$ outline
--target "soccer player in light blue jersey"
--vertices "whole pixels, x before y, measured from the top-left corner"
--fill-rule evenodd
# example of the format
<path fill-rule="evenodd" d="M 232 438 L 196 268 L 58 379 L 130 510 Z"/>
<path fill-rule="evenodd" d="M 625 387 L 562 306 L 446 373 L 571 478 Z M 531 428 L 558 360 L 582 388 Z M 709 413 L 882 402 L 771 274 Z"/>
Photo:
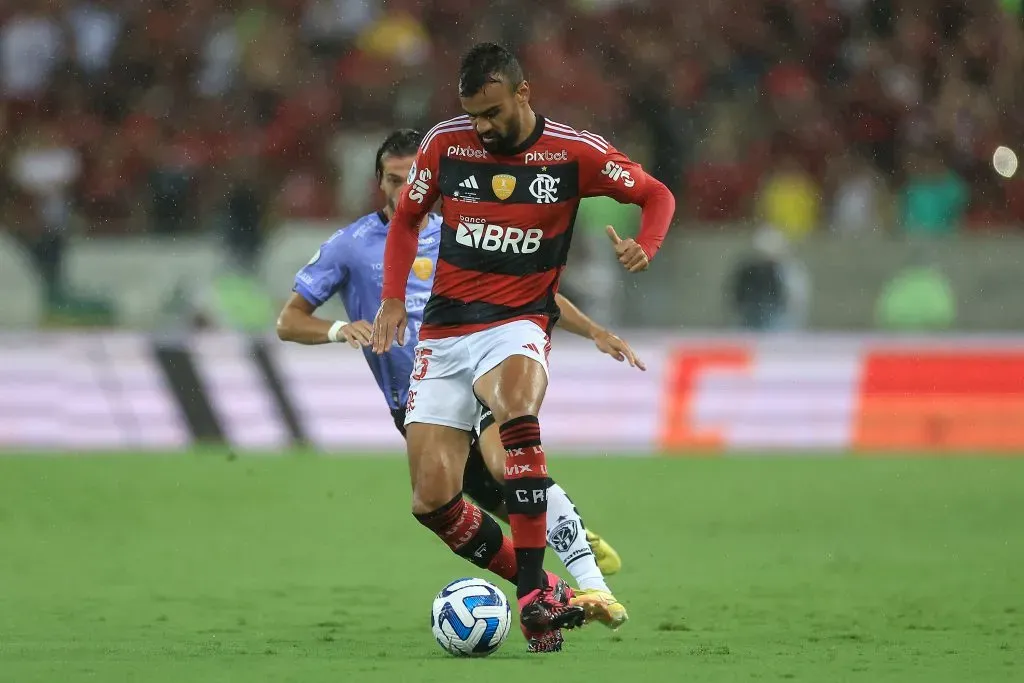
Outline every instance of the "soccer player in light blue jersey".
<path fill-rule="evenodd" d="M 406 304 L 409 320 L 409 339 L 380 356 L 369 347 L 373 318 L 380 304 L 383 278 L 382 263 L 389 222 L 423 136 L 417 131 L 405 129 L 390 134 L 376 155 L 376 174 L 386 201 L 384 207 L 335 232 L 296 275 L 293 292 L 278 318 L 277 329 L 280 339 L 308 345 L 342 342 L 361 349 L 402 436 L 418 332 L 431 291 L 440 238 L 441 218 L 429 213 L 419 234 L 418 254 L 409 277 Z M 575 507 L 562 488 L 553 482 L 548 490 L 547 541 L 579 584 L 580 593 L 590 593 L 605 606 L 594 617 L 615 629 L 628 619 L 625 608 L 614 598 L 603 577 L 618 572 L 622 561 L 606 540 L 586 529 Z M 489 411 L 481 406 L 480 418 L 463 474 L 463 490 L 483 509 L 507 522 L 503 488 L 499 482 L 503 478 L 506 454 Z M 558 325 L 570 332 L 593 340 L 600 351 L 641 370 L 646 369 L 626 342 L 593 322 L 566 298 L 556 294 L 561 316 Z M 453 551 L 478 566 L 492 570 L 497 548 L 461 547 L 456 539 L 445 539 Z M 352 322 L 324 320 L 314 312 L 334 295 L 339 295 Z M 495 524 L 485 513 L 460 505 L 461 514 L 479 515 L 481 525 Z M 431 528 L 433 519 L 418 520 Z"/>

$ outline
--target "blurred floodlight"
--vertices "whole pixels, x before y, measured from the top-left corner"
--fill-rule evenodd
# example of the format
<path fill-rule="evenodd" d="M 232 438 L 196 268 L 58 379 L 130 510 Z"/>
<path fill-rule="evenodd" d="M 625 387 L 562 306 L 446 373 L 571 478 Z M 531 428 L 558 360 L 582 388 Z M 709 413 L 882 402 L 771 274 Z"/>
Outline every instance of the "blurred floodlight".
<path fill-rule="evenodd" d="M 1004 146 L 999 146 L 994 152 L 992 161 L 994 168 L 997 173 L 1005 178 L 1009 178 L 1013 177 L 1018 167 L 1018 158 L 1014 151 Z"/>

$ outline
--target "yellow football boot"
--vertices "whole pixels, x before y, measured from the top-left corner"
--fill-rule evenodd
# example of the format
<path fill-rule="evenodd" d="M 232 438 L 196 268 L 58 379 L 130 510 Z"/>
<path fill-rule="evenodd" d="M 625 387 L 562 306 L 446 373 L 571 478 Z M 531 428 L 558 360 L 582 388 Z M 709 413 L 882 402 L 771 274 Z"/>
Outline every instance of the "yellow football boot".
<path fill-rule="evenodd" d="M 598 621 L 614 631 L 621 627 L 628 619 L 627 609 L 609 592 L 595 589 L 589 590 L 577 590 L 574 595 L 569 601 L 569 605 L 583 607 L 586 613 L 586 622 Z"/>
<path fill-rule="evenodd" d="M 586 539 L 595 557 L 596 562 L 603 575 L 608 576 L 614 575 L 620 571 L 622 564 L 620 556 L 610 544 L 598 535 L 588 530 L 586 532 Z"/>

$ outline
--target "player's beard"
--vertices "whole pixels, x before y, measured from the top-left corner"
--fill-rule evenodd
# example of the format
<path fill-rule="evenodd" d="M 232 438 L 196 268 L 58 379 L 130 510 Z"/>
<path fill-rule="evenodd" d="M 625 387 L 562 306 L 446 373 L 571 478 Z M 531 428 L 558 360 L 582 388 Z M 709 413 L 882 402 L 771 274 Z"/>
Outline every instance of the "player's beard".
<path fill-rule="evenodd" d="M 489 140 L 478 134 L 481 144 L 487 152 L 492 154 L 507 155 L 513 150 L 519 137 L 520 128 L 518 122 L 514 120 L 509 123 L 507 132 Z"/>

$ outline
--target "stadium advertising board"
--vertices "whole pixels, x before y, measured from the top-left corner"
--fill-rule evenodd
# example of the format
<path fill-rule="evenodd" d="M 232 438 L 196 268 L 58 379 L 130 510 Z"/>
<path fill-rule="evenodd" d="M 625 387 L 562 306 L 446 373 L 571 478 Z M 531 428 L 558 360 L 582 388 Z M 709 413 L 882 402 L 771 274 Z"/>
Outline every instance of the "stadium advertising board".
<path fill-rule="evenodd" d="M 545 444 L 564 453 L 625 455 L 792 451 L 826 454 L 849 452 L 1024 452 L 1024 338 L 948 338 L 941 341 L 848 336 L 740 337 L 675 337 L 635 335 L 635 346 L 649 366 L 643 373 L 598 354 L 589 343 L 558 336 L 551 357 L 552 382 L 542 414 Z M 239 449 L 278 451 L 305 443 L 329 452 L 392 452 L 402 447 L 385 405 L 360 354 L 345 346 L 305 347 L 229 334 L 199 335 L 182 341 L 115 333 L 79 335 L 11 335 L 0 337 L 0 450 L 175 450 L 199 442 L 226 442 Z"/>

